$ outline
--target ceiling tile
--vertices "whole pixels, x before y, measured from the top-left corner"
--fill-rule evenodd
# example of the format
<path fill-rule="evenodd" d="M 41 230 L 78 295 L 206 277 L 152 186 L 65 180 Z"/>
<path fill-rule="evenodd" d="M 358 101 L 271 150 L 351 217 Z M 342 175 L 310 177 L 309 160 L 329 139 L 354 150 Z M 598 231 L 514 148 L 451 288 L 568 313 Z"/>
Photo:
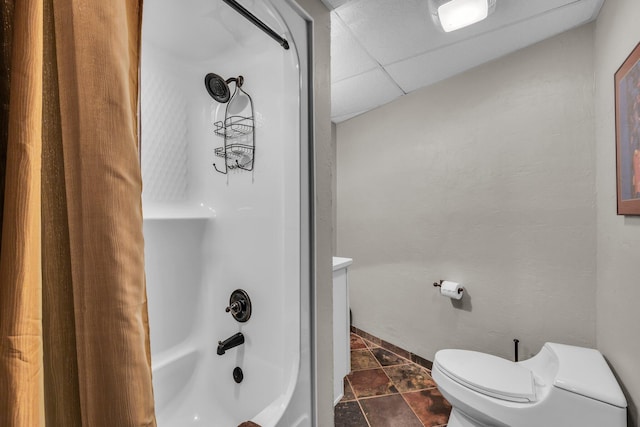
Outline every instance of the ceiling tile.
<path fill-rule="evenodd" d="M 594 16 L 594 7 L 597 3 L 601 4 L 601 0 L 586 0 L 568 5 L 545 14 L 540 14 L 528 20 L 502 28 L 498 31 L 489 32 L 464 41 L 386 66 L 385 68 L 389 74 L 406 93 L 434 83 L 470 69 L 474 67 L 575 27 L 591 20 Z"/>
<path fill-rule="evenodd" d="M 403 93 L 398 87 L 380 67 L 364 73 L 332 84 L 332 118 L 358 113 L 377 107 L 393 100 L 403 95 Z"/>
<path fill-rule="evenodd" d="M 431 19 L 426 0 L 354 0 L 344 5 L 336 12 L 371 56 L 383 66 L 432 50 L 453 44 L 489 31 L 499 30 L 503 26 L 518 22 L 529 17 L 575 2 L 575 0 L 497 0 L 496 11 L 484 21 L 451 33 L 446 33 L 437 28 Z"/>
<path fill-rule="evenodd" d="M 469 49 L 465 42 L 433 51 L 398 62 L 385 67 L 388 73 L 406 93 L 440 81 L 470 69 L 483 63 L 504 55 L 516 49 L 507 49 L 502 45 L 488 48 L 481 46 L 474 50 Z"/>
<path fill-rule="evenodd" d="M 346 78 L 351 77 L 376 68 L 378 65 L 361 46 L 333 11 L 332 16 L 331 39 L 332 43 L 331 54 L 331 76 L 332 82 L 336 82 Z"/>
<path fill-rule="evenodd" d="M 426 11 L 426 1 L 418 0 L 358 0 L 347 3 L 336 12 L 372 57 L 384 65 L 425 51 L 425 42 L 435 30 Z"/>
<path fill-rule="evenodd" d="M 335 7 L 332 18 L 334 29 L 332 33 L 332 120 L 341 121 L 375 108 L 400 96 L 403 92 L 409 92 L 444 79 L 592 20 L 597 16 L 604 0 L 497 0 L 496 12 L 482 22 L 451 33 L 445 33 L 437 29 L 429 16 L 426 0 L 322 0 Z M 369 69 L 381 64 L 386 72 L 378 68 Z"/>

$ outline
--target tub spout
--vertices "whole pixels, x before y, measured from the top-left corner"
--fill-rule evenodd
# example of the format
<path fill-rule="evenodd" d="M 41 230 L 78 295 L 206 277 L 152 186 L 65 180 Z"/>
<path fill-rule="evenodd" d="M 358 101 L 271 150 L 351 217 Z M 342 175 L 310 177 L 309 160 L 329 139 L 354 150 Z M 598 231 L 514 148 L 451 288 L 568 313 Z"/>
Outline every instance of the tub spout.
<path fill-rule="evenodd" d="M 236 347 L 244 343 L 245 341 L 244 337 L 242 333 L 238 332 L 224 341 L 218 341 L 217 354 L 221 355 L 225 354 L 226 350 Z"/>

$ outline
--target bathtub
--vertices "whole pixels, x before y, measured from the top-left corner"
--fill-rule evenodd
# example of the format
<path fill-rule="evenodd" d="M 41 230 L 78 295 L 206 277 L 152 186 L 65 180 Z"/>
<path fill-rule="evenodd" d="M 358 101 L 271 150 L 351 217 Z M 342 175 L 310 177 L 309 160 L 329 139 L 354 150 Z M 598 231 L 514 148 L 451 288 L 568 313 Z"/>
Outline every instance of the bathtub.
<path fill-rule="evenodd" d="M 312 426 L 310 270 L 309 148 L 307 28 L 310 23 L 293 2 L 283 0 L 243 2 L 248 9 L 290 41 L 291 49 L 285 50 L 221 1 L 147 0 L 144 4 L 141 79 L 141 151 L 145 252 L 154 392 L 159 427 L 206 426 L 236 426 L 249 419 L 263 427 Z M 255 167 L 253 171 L 235 171 L 224 176 L 211 167 L 217 160 L 214 151 L 224 141 L 213 133 L 213 125 L 224 105 L 213 100 L 204 88 L 204 76 L 210 72 L 226 77 L 244 76 L 243 86 L 255 103 Z M 226 310 L 232 292 L 240 288 L 248 293 L 253 307 L 250 320 L 240 323 Z M 218 342 L 240 332 L 245 336 L 245 343 L 220 355 L 216 352 Z M 243 373 L 240 383 L 234 373 L 239 367 Z"/>

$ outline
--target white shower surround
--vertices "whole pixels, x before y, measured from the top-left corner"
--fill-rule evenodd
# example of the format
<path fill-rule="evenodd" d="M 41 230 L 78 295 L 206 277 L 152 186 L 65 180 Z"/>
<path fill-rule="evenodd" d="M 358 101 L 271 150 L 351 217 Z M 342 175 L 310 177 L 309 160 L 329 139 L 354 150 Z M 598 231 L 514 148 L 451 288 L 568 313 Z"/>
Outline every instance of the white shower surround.
<path fill-rule="evenodd" d="M 144 5 L 141 80 L 141 109 L 144 228 L 154 390 L 159 427 L 235 425 L 251 419 L 263 427 L 311 425 L 309 224 L 308 99 L 306 18 L 293 2 L 279 0 L 242 3 L 288 40 L 292 49 L 285 50 L 221 1 L 148 0 Z M 212 132 L 217 109 L 223 108 L 206 93 L 203 77 L 211 71 L 226 78 L 244 76 L 244 90 L 253 97 L 256 123 L 255 173 L 241 171 L 224 176 L 213 169 L 214 149 L 224 142 Z M 231 292 L 239 287 L 249 292 L 254 312 L 247 323 L 238 323 L 225 311 Z M 216 354 L 217 342 L 238 332 L 244 333 L 245 343 L 221 356 Z M 236 385 L 231 374 L 237 365 L 244 370 L 244 381 Z"/>

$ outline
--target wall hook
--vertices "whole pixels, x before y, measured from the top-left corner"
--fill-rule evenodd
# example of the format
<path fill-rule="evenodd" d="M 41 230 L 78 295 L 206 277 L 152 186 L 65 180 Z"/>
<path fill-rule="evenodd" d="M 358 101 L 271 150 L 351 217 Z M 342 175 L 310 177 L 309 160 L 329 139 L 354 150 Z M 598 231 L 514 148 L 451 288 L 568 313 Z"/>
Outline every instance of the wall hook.
<path fill-rule="evenodd" d="M 226 167 L 226 161 L 225 163 L 225 170 L 223 171 L 218 169 L 215 163 L 212 164 L 215 170 L 220 173 L 225 174 L 229 173 L 228 172 L 227 168 Z"/>

